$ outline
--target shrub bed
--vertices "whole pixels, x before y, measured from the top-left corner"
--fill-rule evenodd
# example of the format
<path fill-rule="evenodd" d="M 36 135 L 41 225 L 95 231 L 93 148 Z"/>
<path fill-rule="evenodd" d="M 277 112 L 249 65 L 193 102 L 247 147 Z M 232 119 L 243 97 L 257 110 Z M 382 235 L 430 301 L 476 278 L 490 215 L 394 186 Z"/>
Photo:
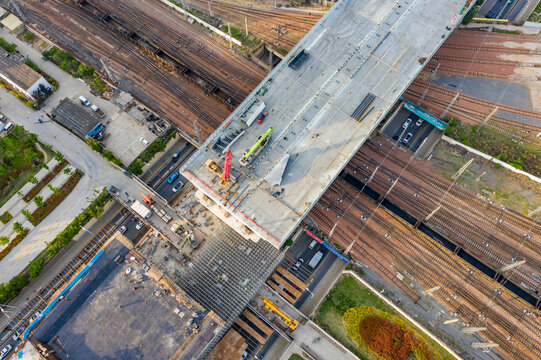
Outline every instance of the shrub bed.
<path fill-rule="evenodd" d="M 16 236 L 1 252 L 0 250 L 0 260 L 4 258 L 13 248 L 25 238 L 28 233 L 28 229 L 25 229 L 25 231 L 18 234 Z"/>
<path fill-rule="evenodd" d="M 21 274 L 12 278 L 9 282 L 4 284 L 0 284 L 0 302 L 4 304 L 18 296 L 23 288 L 28 284 L 29 280 L 26 275 Z"/>
<path fill-rule="evenodd" d="M 47 244 L 47 258 L 49 259 L 60 251 L 64 246 L 68 245 L 75 235 L 77 235 L 81 228 L 83 226 L 93 217 L 98 218 L 102 213 L 106 203 L 110 200 L 110 195 L 106 188 L 102 190 L 102 191 L 90 205 L 81 213 L 52 241 Z"/>
<path fill-rule="evenodd" d="M 37 208 L 34 212 L 30 217 L 29 221 L 35 226 L 36 226 L 54 210 L 71 192 L 75 187 L 83 175 L 81 171 L 76 170 L 68 179 L 60 189 L 58 193 L 54 193 L 45 201 L 43 206 Z"/>
<path fill-rule="evenodd" d="M 346 331 L 352 340 L 366 353 L 372 353 L 377 359 L 392 360 L 407 360 L 412 352 L 417 360 L 430 360 L 434 358 L 432 353 L 422 338 L 402 320 L 382 311 L 372 307 L 365 306 L 348 309 L 342 318 Z"/>
<path fill-rule="evenodd" d="M 34 186 L 23 198 L 24 201 L 27 202 L 31 201 L 34 197 L 36 195 L 59 173 L 65 167 L 68 162 L 65 160 L 63 160 L 57 164 L 53 169 L 53 170 L 46 174 L 39 183 Z"/>
<path fill-rule="evenodd" d="M 43 56 L 59 66 L 60 68 L 76 78 L 81 78 L 91 86 L 91 88 L 101 94 L 107 90 L 106 84 L 102 81 L 98 72 L 93 67 L 83 64 L 74 58 L 71 53 L 61 50 L 56 47 L 52 47 L 51 49 L 43 52 Z"/>
<path fill-rule="evenodd" d="M 6 211 L 1 215 L 0 216 L 0 220 L 3 224 L 7 224 L 13 217 L 8 211 Z"/>

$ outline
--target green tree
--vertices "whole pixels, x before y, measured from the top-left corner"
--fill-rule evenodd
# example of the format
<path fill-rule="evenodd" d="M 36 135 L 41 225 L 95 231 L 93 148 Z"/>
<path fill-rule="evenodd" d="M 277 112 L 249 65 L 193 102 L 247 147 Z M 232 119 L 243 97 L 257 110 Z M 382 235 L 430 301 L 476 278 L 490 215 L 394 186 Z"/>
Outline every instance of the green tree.
<path fill-rule="evenodd" d="M 29 133 L 29 135 L 28 135 L 32 142 L 35 143 L 37 142 L 38 138 L 38 136 L 37 135 L 33 133 Z"/>
<path fill-rule="evenodd" d="M 29 220 L 30 220 L 32 216 L 31 212 L 27 209 L 23 209 L 22 211 L 21 209 L 21 213 Z"/>
<path fill-rule="evenodd" d="M 7 236 L 0 236 L 0 245 L 2 246 L 6 245 L 10 242 L 10 238 Z"/>
<path fill-rule="evenodd" d="M 34 199 L 35 204 L 39 207 L 43 206 L 43 197 L 41 196 L 35 196 Z"/>
<path fill-rule="evenodd" d="M 37 279 L 41 272 L 43 267 L 44 260 L 41 258 L 36 258 L 30 262 L 28 268 L 29 275 L 33 280 Z"/>
<path fill-rule="evenodd" d="M 30 175 L 27 177 L 27 181 L 34 184 L 38 184 L 39 181 L 38 180 L 34 175 Z"/>
<path fill-rule="evenodd" d="M 49 168 L 47 164 L 43 163 L 42 164 L 42 168 L 44 168 L 48 170 L 49 170 Z"/>
<path fill-rule="evenodd" d="M 55 187 L 50 184 L 47 185 L 51 191 L 55 194 L 58 194 L 60 190 L 58 187 Z"/>
<path fill-rule="evenodd" d="M 23 233 L 25 230 L 23 226 L 19 222 L 15 222 L 13 225 L 13 230 L 18 234 Z"/>
<path fill-rule="evenodd" d="M 48 144 L 43 144 L 43 147 L 48 150 L 51 151 L 52 151 L 52 145 Z"/>
<path fill-rule="evenodd" d="M 64 174 L 69 175 L 72 173 L 72 169 L 68 167 L 67 167 L 63 170 Z"/>
<path fill-rule="evenodd" d="M 63 154 L 59 151 L 56 151 L 54 154 L 55 161 L 56 160 L 60 162 L 64 159 L 64 158 Z"/>

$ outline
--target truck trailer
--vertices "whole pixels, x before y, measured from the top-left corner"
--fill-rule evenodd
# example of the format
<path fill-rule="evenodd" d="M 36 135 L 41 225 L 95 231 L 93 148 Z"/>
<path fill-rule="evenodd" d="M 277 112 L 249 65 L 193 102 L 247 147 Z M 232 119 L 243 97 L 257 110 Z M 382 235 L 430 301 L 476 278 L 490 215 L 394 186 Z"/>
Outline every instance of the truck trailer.
<path fill-rule="evenodd" d="M 131 209 L 134 211 L 144 219 L 149 219 L 152 213 L 151 210 L 137 200 L 136 199 L 132 205 L 131 204 Z"/>

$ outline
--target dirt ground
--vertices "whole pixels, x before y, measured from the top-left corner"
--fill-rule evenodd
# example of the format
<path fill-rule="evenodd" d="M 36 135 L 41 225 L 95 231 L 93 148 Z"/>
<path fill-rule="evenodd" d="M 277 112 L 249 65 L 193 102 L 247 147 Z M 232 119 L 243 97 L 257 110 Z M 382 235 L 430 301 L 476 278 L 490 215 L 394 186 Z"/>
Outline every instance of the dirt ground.
<path fill-rule="evenodd" d="M 476 156 L 476 159 L 469 168 L 459 179 L 457 183 L 464 187 L 485 197 L 491 199 L 497 204 L 527 216 L 529 211 L 541 206 L 541 185 L 524 176 L 516 174 L 504 168 L 496 168 L 493 163 Z M 442 141 L 435 147 L 430 163 L 430 169 L 442 175 L 452 181 L 451 177 L 464 163 L 464 157 L 467 153 L 464 149 L 452 146 Z M 471 158 L 472 154 L 467 154 L 468 158 Z"/>

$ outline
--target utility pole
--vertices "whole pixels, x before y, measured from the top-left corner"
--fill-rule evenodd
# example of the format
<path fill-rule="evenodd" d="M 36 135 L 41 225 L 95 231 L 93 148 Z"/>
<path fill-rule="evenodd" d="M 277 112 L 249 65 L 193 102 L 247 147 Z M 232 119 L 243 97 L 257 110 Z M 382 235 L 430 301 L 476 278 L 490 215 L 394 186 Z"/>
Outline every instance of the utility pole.
<path fill-rule="evenodd" d="M 213 16 L 211 8 L 211 2 L 213 1 L 209 1 L 208 4 L 209 15 L 212 16 Z"/>
<path fill-rule="evenodd" d="M 245 17 L 245 34 L 247 38 L 249 34 L 248 29 L 247 17 Z"/>
<path fill-rule="evenodd" d="M 229 36 L 230 48 L 232 48 L 232 42 L 231 29 L 230 22 L 228 22 L 228 32 Z"/>
<path fill-rule="evenodd" d="M 441 115 L 440 114 L 440 119 L 444 118 L 447 113 L 453 105 L 458 98 L 460 94 L 458 91 L 452 100 Z"/>
<path fill-rule="evenodd" d="M 473 342 L 470 346 L 474 349 L 485 349 L 489 348 L 498 347 L 499 345 L 495 343 L 487 343 Z"/>
<path fill-rule="evenodd" d="M 476 132 L 480 132 L 479 131 L 488 121 L 498 110 L 499 108 L 499 106 L 496 106 L 493 110 L 481 123 L 477 128 Z"/>
<path fill-rule="evenodd" d="M 199 129 L 197 125 L 197 120 L 198 122 L 199 118 L 198 116 L 194 121 L 194 127 L 197 137 L 199 146 L 200 144 L 201 146 L 201 138 Z"/>
<path fill-rule="evenodd" d="M 15 0 L 10 0 L 11 3 L 14 8 L 20 17 L 23 22 L 27 23 L 26 18 L 24 16 L 17 3 Z"/>

